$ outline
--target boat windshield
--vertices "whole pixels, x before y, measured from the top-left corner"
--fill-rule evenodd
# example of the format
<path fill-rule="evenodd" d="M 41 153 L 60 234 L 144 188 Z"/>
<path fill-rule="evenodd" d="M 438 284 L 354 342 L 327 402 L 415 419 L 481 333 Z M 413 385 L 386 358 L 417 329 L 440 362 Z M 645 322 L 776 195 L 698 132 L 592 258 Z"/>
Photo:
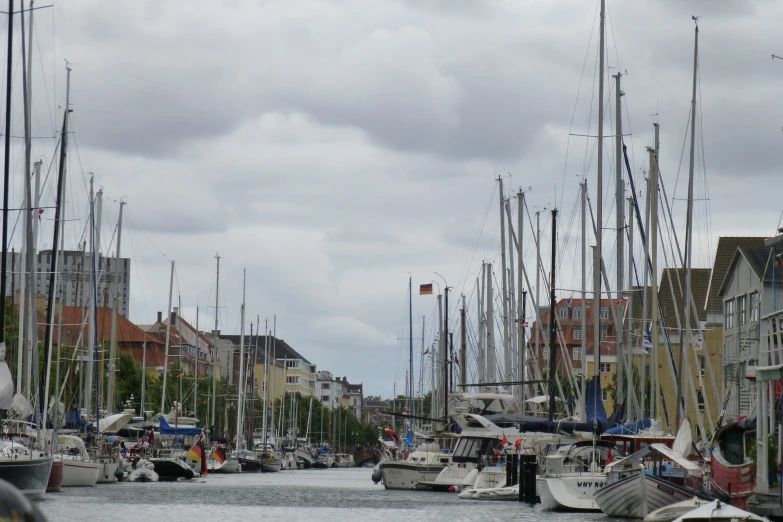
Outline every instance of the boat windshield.
<path fill-rule="evenodd" d="M 482 438 L 464 437 L 459 440 L 455 449 L 452 460 L 455 462 L 477 462 L 480 456 L 495 455 L 495 450 L 499 447 L 500 443 L 497 439 L 489 438 Z"/>

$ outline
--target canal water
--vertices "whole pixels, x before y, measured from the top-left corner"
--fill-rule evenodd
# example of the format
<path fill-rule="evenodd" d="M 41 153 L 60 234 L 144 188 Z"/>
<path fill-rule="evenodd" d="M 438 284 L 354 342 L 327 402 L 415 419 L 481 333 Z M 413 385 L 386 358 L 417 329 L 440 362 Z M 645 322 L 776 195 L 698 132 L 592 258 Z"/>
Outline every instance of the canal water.
<path fill-rule="evenodd" d="M 171 483 L 122 483 L 96 486 L 89 488 L 65 488 L 59 493 L 48 494 L 37 504 L 50 521 L 104 521 L 152 522 L 199 521 L 304 520 L 317 522 L 336 521 L 412 520 L 419 521 L 469 521 L 520 520 L 579 522 L 607 520 L 603 514 L 550 513 L 541 511 L 540 507 L 510 502 L 459 500 L 455 494 L 412 491 L 389 491 L 371 481 L 372 470 L 367 468 L 345 468 L 341 469 L 286 471 L 268 474 L 244 473 L 228 475 L 213 474 L 203 479 Z"/>

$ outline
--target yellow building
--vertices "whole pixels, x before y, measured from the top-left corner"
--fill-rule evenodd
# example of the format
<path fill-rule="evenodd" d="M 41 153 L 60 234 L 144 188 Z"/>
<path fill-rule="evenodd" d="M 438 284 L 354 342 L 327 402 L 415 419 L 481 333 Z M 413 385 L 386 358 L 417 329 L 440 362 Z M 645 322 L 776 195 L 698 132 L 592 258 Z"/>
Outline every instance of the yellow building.
<path fill-rule="evenodd" d="M 687 411 L 683 415 L 690 420 L 694 435 L 703 431 L 710 433 L 716 426 L 722 404 L 720 386 L 722 382 L 721 357 L 723 330 L 720 315 L 716 321 L 703 306 L 709 299 L 711 268 L 693 268 L 691 272 L 691 292 L 696 304 L 691 328 L 701 330 L 703 334 L 694 331 L 692 335 L 692 349 L 683 353 L 688 356 L 685 375 L 694 384 L 693 391 L 687 382 L 682 383 L 686 396 Z M 684 314 L 682 293 L 685 287 L 683 269 L 664 269 L 659 286 L 659 298 L 663 314 L 662 328 L 666 330 L 659 332 L 659 350 L 658 354 L 659 380 L 668 413 L 670 426 L 666 425 L 665 417 L 661 414 L 657 417 L 662 429 L 674 432 L 675 426 L 677 385 L 672 376 L 671 363 L 673 355 L 675 368 L 679 363 L 681 336 L 681 331 L 684 327 Z M 661 413 L 660 392 L 658 395 L 658 408 Z M 667 343 L 667 336 L 672 348 L 670 355 Z M 697 316 L 699 323 L 694 323 Z"/>

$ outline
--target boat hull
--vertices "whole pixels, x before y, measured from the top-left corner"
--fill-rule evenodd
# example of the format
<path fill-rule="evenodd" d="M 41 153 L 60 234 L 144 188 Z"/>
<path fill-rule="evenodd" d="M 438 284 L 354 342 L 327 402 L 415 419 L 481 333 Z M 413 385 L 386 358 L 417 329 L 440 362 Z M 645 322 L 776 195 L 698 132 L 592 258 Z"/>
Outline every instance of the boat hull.
<path fill-rule="evenodd" d="M 746 510 L 748 505 L 748 499 L 753 495 L 756 483 L 756 472 L 755 463 L 751 461 L 738 465 L 731 465 L 723 457 L 718 446 L 713 451 L 710 461 L 711 472 L 710 481 L 710 489 L 717 498 L 738 508 Z"/>
<path fill-rule="evenodd" d="M 241 467 L 242 472 L 257 472 L 261 471 L 261 463 L 257 459 L 253 459 L 239 458 L 238 462 Z"/>
<path fill-rule="evenodd" d="M 418 464 L 410 462 L 404 462 L 384 461 L 378 466 L 381 473 L 381 479 L 386 489 L 402 490 L 421 489 L 425 489 L 424 486 L 419 487 L 419 483 L 425 481 L 434 481 L 445 467 L 441 465 L 422 464 Z"/>
<path fill-rule="evenodd" d="M 239 462 L 235 459 L 229 459 L 225 460 L 222 464 L 217 461 L 213 459 L 208 461 L 208 471 L 211 473 L 237 473 L 241 470 Z"/>
<path fill-rule="evenodd" d="M 175 481 L 181 479 L 189 480 L 196 476 L 195 472 L 181 460 L 173 458 L 154 458 L 149 460 L 153 464 L 154 470 L 158 476 L 160 481 Z"/>
<path fill-rule="evenodd" d="M 109 460 L 104 461 L 100 462 L 99 474 L 97 482 L 99 484 L 103 484 L 114 483 L 118 482 L 116 474 L 118 467 L 117 461 Z"/>
<path fill-rule="evenodd" d="M 52 463 L 51 469 L 47 485 L 46 492 L 58 492 L 61 490 L 63 483 L 63 473 L 64 469 L 63 462 L 59 460 L 54 460 Z"/>
<path fill-rule="evenodd" d="M 537 482 L 537 488 L 543 509 L 553 511 L 573 511 L 600 512 L 601 510 L 594 497 L 595 493 L 606 485 L 606 476 L 602 473 L 581 473 L 577 474 L 565 474 L 549 477 L 538 477 Z"/>
<path fill-rule="evenodd" d="M 101 465 L 100 463 L 80 460 L 71 460 L 63 459 L 63 487 L 93 487 L 97 482 Z"/>
<path fill-rule="evenodd" d="M 7 481 L 23 493 L 27 498 L 36 499 L 43 498 L 45 494 L 51 473 L 51 469 L 53 461 L 52 457 L 35 457 L 31 458 L 7 459 L 0 459 L 0 479 Z"/>
<path fill-rule="evenodd" d="M 644 488 L 643 490 L 639 474 L 634 474 L 607 485 L 596 492 L 594 498 L 601 510 L 610 517 L 643 519 L 647 514 L 666 506 L 692 498 L 698 493 L 646 473 L 644 477 Z"/>
<path fill-rule="evenodd" d="M 271 459 L 262 461 L 261 466 L 261 472 L 277 472 L 281 471 L 282 466 L 282 462 L 277 459 Z"/>

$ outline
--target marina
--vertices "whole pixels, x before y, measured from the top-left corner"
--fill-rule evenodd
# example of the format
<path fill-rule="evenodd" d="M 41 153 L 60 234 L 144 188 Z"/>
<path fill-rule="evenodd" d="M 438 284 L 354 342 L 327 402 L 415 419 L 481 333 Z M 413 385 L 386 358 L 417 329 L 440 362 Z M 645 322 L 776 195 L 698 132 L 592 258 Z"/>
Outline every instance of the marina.
<path fill-rule="evenodd" d="M 285 2 L 217 2 L 211 18 L 197 4 L 116 2 L 116 13 L 100 3 L 37 5 L 35 0 L 6 0 L 5 101 L 0 263 L 0 520 L 311 520 L 533 520 L 537 522 L 783 520 L 783 211 L 757 180 L 777 169 L 777 144 L 736 146 L 746 133 L 763 143 L 769 131 L 733 105 L 744 91 L 727 92 L 718 63 L 754 64 L 733 36 L 783 15 L 771 2 L 685 15 L 679 5 L 655 25 L 648 0 L 640 7 L 607 0 L 477 3 L 470 8 L 375 0 L 383 9 L 325 0 L 297 11 Z M 491 90 L 519 73 L 563 75 L 544 89 L 522 76 L 504 92 Z M 441 33 L 440 20 L 451 29 L 483 24 L 482 37 Z M 86 62 L 83 70 L 59 56 L 61 44 Z M 131 74 L 107 72 L 126 60 Z M 515 57 L 491 63 L 510 47 Z M 125 38 L 124 46 L 96 44 Z M 725 25 L 734 15 L 747 24 Z"/>

